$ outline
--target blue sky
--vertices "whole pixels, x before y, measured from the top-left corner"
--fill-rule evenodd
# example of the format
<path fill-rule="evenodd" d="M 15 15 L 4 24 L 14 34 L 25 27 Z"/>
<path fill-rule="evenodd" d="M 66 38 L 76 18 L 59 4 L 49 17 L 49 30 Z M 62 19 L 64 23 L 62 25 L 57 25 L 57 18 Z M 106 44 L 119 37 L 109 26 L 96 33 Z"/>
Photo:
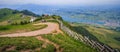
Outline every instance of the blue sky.
<path fill-rule="evenodd" d="M 70 5 L 68 6 L 73 5 L 78 5 L 82 6 L 95 5 L 120 5 L 119 2 L 120 4 L 120 0 L 0 0 L 0 5 L 18 5 L 27 4 L 31 4 L 44 5 L 57 5 L 55 6 L 59 5 L 63 6 L 66 5 Z"/>

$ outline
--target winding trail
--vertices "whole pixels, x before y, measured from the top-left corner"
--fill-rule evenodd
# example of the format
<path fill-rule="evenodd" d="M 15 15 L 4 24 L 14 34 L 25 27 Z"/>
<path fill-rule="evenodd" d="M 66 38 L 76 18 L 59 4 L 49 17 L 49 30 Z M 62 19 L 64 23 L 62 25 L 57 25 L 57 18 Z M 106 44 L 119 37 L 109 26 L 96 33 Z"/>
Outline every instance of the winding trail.
<path fill-rule="evenodd" d="M 43 34 L 48 34 L 53 32 L 54 31 L 61 32 L 60 28 L 59 30 L 59 25 L 57 23 L 53 23 L 47 22 L 46 23 L 42 23 L 34 24 L 35 25 L 47 24 L 48 26 L 46 28 L 34 31 L 22 33 L 18 33 L 10 34 L 0 35 L 0 37 L 15 37 L 28 36 L 35 36 Z"/>
<path fill-rule="evenodd" d="M 58 52 L 62 52 L 63 50 L 64 49 L 60 48 L 61 47 L 57 44 L 48 40 L 49 39 L 42 38 L 41 36 L 37 36 L 36 38 L 41 41 L 44 41 L 45 43 L 46 44 L 46 43 L 51 44 L 55 47 L 55 50 L 53 51 Z M 46 47 L 46 45 L 42 45 L 44 46 L 42 47 Z"/>

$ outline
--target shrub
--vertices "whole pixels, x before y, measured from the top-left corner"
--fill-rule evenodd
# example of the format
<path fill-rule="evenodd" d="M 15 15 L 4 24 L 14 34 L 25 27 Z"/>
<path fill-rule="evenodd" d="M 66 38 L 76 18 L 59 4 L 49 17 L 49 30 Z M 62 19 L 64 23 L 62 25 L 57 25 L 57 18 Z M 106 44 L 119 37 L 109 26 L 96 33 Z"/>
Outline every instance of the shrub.
<path fill-rule="evenodd" d="M 23 25 L 30 23 L 29 21 L 21 21 L 20 24 Z"/>

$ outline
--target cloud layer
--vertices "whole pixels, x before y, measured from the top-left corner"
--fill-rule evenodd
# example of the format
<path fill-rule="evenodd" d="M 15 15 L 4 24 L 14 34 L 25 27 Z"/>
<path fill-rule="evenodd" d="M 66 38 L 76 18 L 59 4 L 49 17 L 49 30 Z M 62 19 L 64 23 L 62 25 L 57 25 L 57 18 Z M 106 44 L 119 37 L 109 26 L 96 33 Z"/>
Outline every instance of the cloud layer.
<path fill-rule="evenodd" d="M 28 4 L 32 4 L 45 5 L 84 5 L 82 6 L 87 5 L 119 5 L 120 1 L 120 0 L 0 0 L 0 5 L 15 5 Z"/>

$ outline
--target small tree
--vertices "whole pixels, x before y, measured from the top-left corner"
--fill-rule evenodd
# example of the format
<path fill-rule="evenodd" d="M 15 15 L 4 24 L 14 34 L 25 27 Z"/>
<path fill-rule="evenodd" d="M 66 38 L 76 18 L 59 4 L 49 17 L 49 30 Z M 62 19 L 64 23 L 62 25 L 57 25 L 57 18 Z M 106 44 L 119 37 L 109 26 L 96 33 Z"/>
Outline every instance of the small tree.
<path fill-rule="evenodd" d="M 26 21 L 24 21 L 24 24 L 28 24 L 28 22 Z"/>
<path fill-rule="evenodd" d="M 21 21 L 20 24 L 23 25 L 30 23 L 29 21 Z"/>
<path fill-rule="evenodd" d="M 19 23 L 22 25 L 24 25 L 24 22 L 22 21 Z"/>

